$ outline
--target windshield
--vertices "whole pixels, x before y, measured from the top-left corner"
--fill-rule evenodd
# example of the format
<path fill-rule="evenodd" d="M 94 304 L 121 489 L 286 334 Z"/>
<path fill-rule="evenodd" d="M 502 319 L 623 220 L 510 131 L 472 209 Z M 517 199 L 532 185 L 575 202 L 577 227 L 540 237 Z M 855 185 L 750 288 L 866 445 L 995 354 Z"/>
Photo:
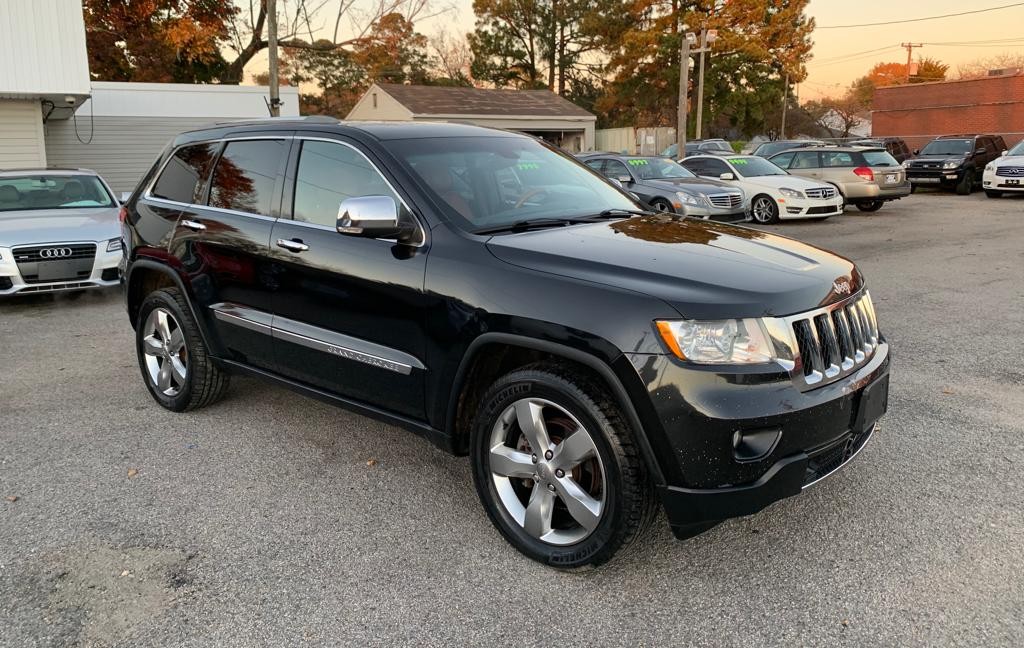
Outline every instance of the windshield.
<path fill-rule="evenodd" d="M 1015 156 L 1024 155 L 1024 140 L 1023 140 L 1017 144 L 1011 149 L 1008 151 L 1007 155 L 1013 155 Z"/>
<path fill-rule="evenodd" d="M 681 178 L 693 178 L 695 175 L 674 161 L 662 158 L 631 158 L 626 161 L 635 175 L 642 180 Z"/>
<path fill-rule="evenodd" d="M 499 228 L 530 219 L 570 219 L 596 215 L 606 210 L 637 210 L 637 203 L 602 177 L 570 157 L 534 140 L 523 137 L 496 137 L 451 137 L 385 141 L 385 146 L 411 169 L 428 188 L 449 207 L 448 213 L 455 224 L 468 231 Z"/>
<path fill-rule="evenodd" d="M 97 176 L 85 175 L 54 175 L 42 173 L 0 177 L 0 212 L 11 211 L 98 208 L 111 208 L 117 204 Z"/>
<path fill-rule="evenodd" d="M 921 151 L 921 155 L 964 155 L 971 152 L 973 144 L 971 140 L 965 139 L 954 139 L 952 140 L 934 140 L 925 146 L 925 148 Z"/>
<path fill-rule="evenodd" d="M 895 158 L 886 151 L 865 151 L 862 154 L 866 162 L 869 167 L 890 167 L 899 166 L 899 164 Z"/>
<path fill-rule="evenodd" d="M 789 175 L 785 171 L 772 162 L 766 159 L 758 157 L 750 156 L 751 157 L 733 158 L 728 160 L 733 166 L 741 177 L 756 177 L 782 175 Z"/>

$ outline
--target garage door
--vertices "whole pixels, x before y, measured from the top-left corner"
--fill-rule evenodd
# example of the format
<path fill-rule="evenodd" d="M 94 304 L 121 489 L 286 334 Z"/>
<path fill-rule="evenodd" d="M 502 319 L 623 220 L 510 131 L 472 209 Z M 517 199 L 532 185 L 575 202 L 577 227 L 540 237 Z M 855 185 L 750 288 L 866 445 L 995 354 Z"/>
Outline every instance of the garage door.
<path fill-rule="evenodd" d="M 38 168 L 46 166 L 41 107 L 39 101 L 4 100 L 0 98 L 0 169 L 21 168 Z"/>

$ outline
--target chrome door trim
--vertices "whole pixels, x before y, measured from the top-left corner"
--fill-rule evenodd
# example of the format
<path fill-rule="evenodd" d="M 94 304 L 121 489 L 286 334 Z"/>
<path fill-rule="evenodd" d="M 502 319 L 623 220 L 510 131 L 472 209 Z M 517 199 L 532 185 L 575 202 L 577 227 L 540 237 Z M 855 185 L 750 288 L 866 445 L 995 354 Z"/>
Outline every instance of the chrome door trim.
<path fill-rule="evenodd" d="M 279 339 L 343 358 L 409 376 L 413 369 L 426 370 L 425 365 L 415 356 L 396 349 L 286 318 L 276 316 L 266 312 L 231 303 L 218 303 L 210 306 L 216 319 Z"/>

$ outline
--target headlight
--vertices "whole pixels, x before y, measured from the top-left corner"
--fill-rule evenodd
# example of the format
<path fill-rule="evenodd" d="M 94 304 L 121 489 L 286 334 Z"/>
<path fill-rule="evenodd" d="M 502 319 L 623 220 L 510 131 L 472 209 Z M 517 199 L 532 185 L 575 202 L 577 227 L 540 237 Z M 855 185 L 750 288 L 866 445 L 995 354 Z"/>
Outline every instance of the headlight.
<path fill-rule="evenodd" d="M 705 321 L 681 320 L 660 320 L 656 322 L 659 333 L 674 355 L 681 359 L 698 364 L 754 364 L 771 362 L 774 358 L 773 349 L 760 321 L 756 319 L 730 320 Z"/>
<path fill-rule="evenodd" d="M 117 251 L 122 249 L 122 242 L 120 238 L 109 239 L 106 251 L 109 252 Z"/>
<path fill-rule="evenodd" d="M 688 193 L 678 192 L 675 194 L 680 201 L 685 204 L 694 205 L 698 206 L 703 204 L 701 198 Z"/>
<path fill-rule="evenodd" d="M 779 190 L 781 194 L 787 197 L 794 198 L 805 198 L 803 192 L 796 190 L 788 188 L 780 188 Z"/>
<path fill-rule="evenodd" d="M 911 164 L 911 160 L 906 160 L 902 163 L 902 167 L 905 169 L 910 168 Z"/>
<path fill-rule="evenodd" d="M 943 169 L 954 169 L 960 166 L 963 162 L 962 158 L 961 160 L 952 160 L 946 161 L 943 165 Z"/>
<path fill-rule="evenodd" d="M 986 172 L 995 170 L 995 165 L 994 163 L 990 163 L 986 165 L 985 170 Z"/>

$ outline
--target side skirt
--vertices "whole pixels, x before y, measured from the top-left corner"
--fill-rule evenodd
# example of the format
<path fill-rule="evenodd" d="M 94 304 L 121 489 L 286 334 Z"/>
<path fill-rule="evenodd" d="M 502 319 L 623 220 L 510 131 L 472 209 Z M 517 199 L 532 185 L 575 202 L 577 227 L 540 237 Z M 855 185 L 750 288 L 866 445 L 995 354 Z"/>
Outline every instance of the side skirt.
<path fill-rule="evenodd" d="M 429 440 L 432 444 L 449 453 L 455 454 L 451 436 L 441 430 L 436 429 L 423 422 L 397 415 L 361 402 L 345 398 L 246 364 L 221 358 L 215 358 L 216 362 L 226 370 L 233 373 L 253 376 L 281 386 L 301 394 L 379 421 L 399 426 Z"/>

